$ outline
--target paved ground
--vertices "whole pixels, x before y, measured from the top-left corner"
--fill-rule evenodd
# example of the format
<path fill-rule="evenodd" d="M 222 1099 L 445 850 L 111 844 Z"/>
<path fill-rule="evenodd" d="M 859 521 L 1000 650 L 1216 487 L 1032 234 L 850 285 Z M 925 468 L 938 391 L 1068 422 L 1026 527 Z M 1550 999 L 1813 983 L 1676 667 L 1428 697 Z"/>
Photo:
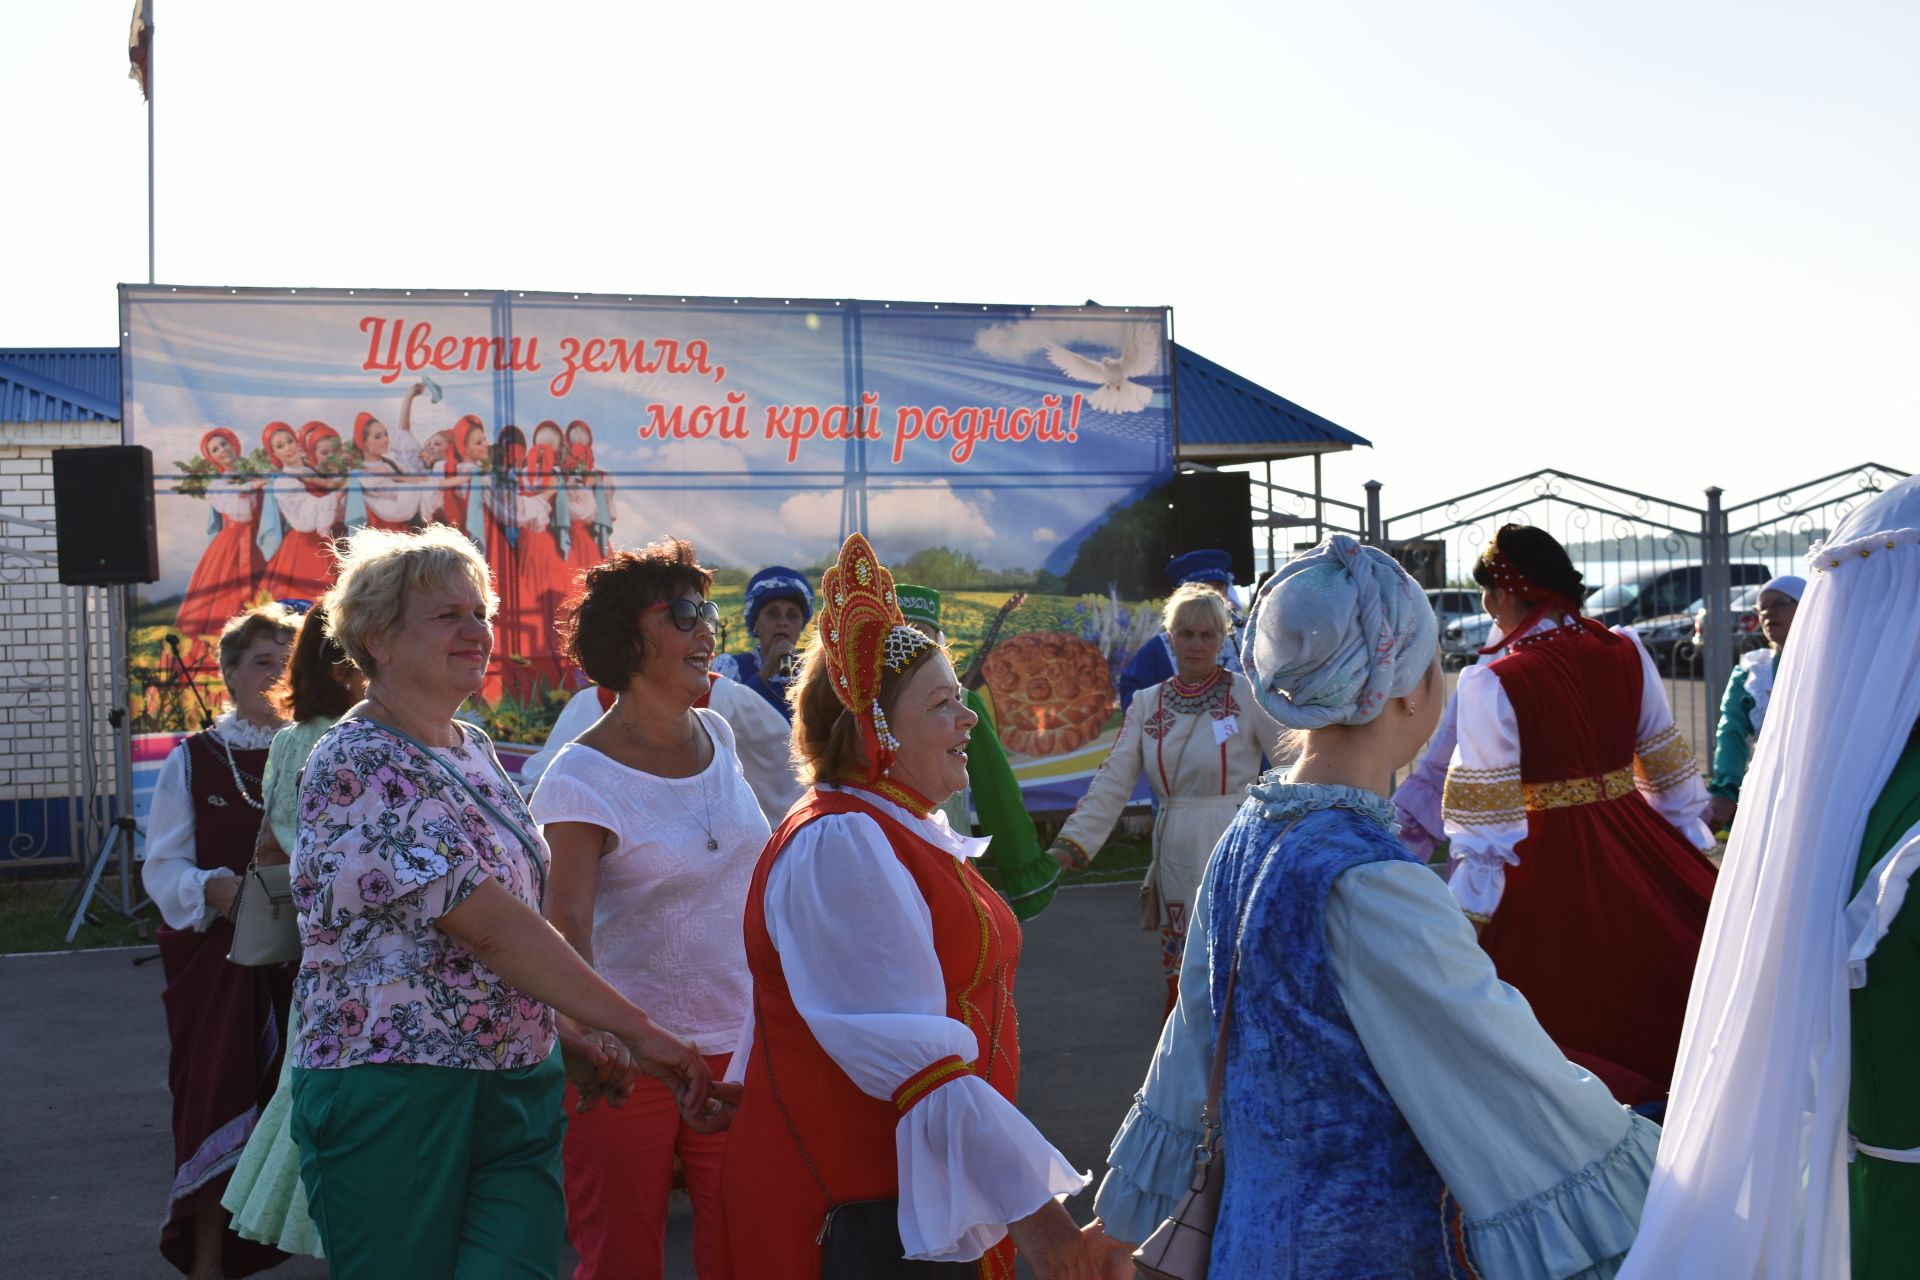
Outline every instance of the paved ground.
<path fill-rule="evenodd" d="M 0 1077 L 8 1093 L 5 1120 L 0 1126 L 0 1275 L 12 1280 L 139 1280 L 177 1275 L 157 1254 L 157 1233 L 171 1172 L 165 1029 L 159 998 L 162 981 L 158 962 L 134 966 L 146 950 L 0 958 Z M 1066 891 L 1028 928 L 1018 985 L 1023 1054 L 1022 1106 L 1077 1166 L 1099 1173 L 1106 1145 L 1145 1069 L 1164 1002 L 1155 938 L 1137 929 L 1132 888 L 1126 886 Z M 673 1216 L 669 1276 L 690 1277 L 689 1215 L 682 1198 Z M 322 1263 L 300 1258 L 268 1274 L 280 1280 L 318 1280 L 327 1274 Z M 1082 1221 L 1090 1215 L 1090 1192 L 1069 1204 Z"/>

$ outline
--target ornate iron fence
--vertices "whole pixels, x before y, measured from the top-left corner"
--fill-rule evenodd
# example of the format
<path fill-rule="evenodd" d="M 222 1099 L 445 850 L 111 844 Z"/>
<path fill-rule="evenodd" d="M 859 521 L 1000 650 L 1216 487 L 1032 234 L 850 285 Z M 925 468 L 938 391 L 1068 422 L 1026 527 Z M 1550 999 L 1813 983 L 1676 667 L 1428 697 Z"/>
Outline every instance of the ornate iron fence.
<path fill-rule="evenodd" d="M 52 524 L 0 515 L 0 838 L 0 870 L 71 873 L 106 840 L 117 783 L 117 753 L 107 721 L 114 681 L 114 612 L 111 590 L 60 585 L 55 574 Z"/>

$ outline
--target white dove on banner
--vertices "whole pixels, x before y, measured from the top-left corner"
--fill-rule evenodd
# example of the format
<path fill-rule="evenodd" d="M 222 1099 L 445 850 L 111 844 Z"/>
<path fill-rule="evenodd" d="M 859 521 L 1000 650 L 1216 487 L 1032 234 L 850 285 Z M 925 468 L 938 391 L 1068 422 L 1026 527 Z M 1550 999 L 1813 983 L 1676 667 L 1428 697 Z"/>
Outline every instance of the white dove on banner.
<path fill-rule="evenodd" d="M 1131 324 L 1125 329 L 1121 354 L 1096 359 L 1078 354 L 1060 345 L 1050 344 L 1045 347 L 1045 355 L 1058 369 L 1074 380 L 1096 384 L 1098 388 L 1089 395 L 1088 402 L 1095 409 L 1116 414 L 1135 413 L 1144 409 L 1152 398 L 1152 389 L 1129 379 L 1153 372 L 1160 356 L 1159 332 L 1154 326 Z"/>

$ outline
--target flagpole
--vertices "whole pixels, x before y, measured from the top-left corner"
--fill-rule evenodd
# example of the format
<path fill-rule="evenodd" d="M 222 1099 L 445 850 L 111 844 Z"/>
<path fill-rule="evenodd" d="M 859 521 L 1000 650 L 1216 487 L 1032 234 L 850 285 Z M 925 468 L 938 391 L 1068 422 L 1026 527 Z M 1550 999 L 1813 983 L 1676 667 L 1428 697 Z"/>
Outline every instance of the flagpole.
<path fill-rule="evenodd" d="M 148 254 L 149 262 L 148 281 L 150 285 L 156 283 L 155 266 L 155 174 L 154 151 L 154 70 L 154 0 L 148 0 L 145 15 L 148 33 L 146 76 L 147 135 L 148 147 Z"/>

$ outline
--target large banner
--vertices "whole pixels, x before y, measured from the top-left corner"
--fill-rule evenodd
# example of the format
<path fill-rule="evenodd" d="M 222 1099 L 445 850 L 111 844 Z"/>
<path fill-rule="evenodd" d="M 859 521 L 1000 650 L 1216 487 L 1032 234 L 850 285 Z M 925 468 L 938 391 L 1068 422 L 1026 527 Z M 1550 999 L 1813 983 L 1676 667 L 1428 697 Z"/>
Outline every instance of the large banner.
<path fill-rule="evenodd" d="M 329 540 L 359 525 L 456 524 L 487 553 L 501 598 L 496 666 L 475 708 L 499 742 L 538 745 L 579 678 L 561 659 L 550 623 L 579 571 L 612 550 L 670 535 L 688 538 L 715 572 L 725 652 L 749 649 L 741 605 L 747 576 L 773 562 L 804 569 L 814 584 L 848 531 L 864 530 L 899 578 L 945 592 L 945 623 L 962 668 L 994 634 L 981 669 L 998 727 L 1036 808 L 1067 805 L 1106 751 L 1119 721 L 1112 677 L 1155 628 L 1141 597 L 1156 595 L 1175 445 L 1165 310 L 414 291 L 275 291 L 122 286 L 124 432 L 154 452 L 162 579 L 137 591 L 130 648 L 136 732 L 173 735 L 199 721 L 188 679 L 219 695 L 212 643 L 223 620 L 252 601 L 315 599 L 330 582 Z"/>

